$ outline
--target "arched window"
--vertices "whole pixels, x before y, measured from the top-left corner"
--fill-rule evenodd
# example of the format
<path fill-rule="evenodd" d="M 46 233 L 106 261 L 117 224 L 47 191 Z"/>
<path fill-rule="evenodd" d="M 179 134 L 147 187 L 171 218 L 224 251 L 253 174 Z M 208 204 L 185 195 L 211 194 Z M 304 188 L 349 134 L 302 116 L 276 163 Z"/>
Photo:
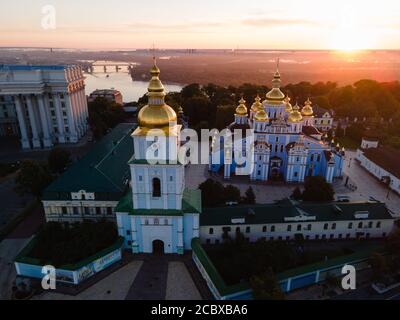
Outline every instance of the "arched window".
<path fill-rule="evenodd" d="M 153 197 L 161 197 L 161 186 L 160 179 L 158 178 L 153 178 L 152 183 L 153 188 L 153 192 L 152 193 Z"/>
<path fill-rule="evenodd" d="M 154 218 L 154 225 L 159 225 L 159 219 L 158 218 Z"/>

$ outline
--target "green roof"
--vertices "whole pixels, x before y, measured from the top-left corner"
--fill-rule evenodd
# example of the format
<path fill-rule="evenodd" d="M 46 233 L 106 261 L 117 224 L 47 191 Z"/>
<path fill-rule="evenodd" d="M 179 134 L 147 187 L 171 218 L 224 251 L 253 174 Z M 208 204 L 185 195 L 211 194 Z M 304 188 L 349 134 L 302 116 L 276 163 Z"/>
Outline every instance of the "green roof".
<path fill-rule="evenodd" d="M 162 209 L 133 209 L 133 204 L 132 191 L 133 190 L 129 189 L 125 196 L 120 200 L 115 210 L 117 212 L 127 212 L 131 215 L 162 215 L 179 216 L 185 213 L 201 213 L 201 191 L 197 190 L 185 189 L 183 194 L 182 205 L 182 210 Z"/>
<path fill-rule="evenodd" d="M 377 219 L 393 219 L 384 203 L 375 202 L 359 203 L 340 203 L 336 202 L 326 203 L 301 203 L 287 200 L 272 204 L 257 205 L 245 206 L 234 206 L 210 208 L 205 208 L 200 218 L 200 226 L 219 225 L 233 225 L 231 220 L 235 218 L 245 218 L 244 224 L 294 223 L 299 222 L 294 220 L 285 222 L 285 218 L 301 216 L 315 216 L 317 220 L 304 220 L 304 222 L 321 221 L 337 221 L 356 220 L 354 215 L 358 212 L 363 212 L 368 211 L 369 215 L 366 220 Z"/>
<path fill-rule="evenodd" d="M 126 123 L 118 125 L 107 135 L 94 145 L 88 153 L 69 167 L 66 172 L 45 189 L 43 199 L 46 200 L 67 200 L 71 199 L 70 193 L 82 190 L 96 193 L 96 199 L 113 200 L 119 200 L 126 188 L 126 182 L 130 175 L 129 167 L 127 163 L 133 154 L 133 142 L 131 137 L 131 133 L 135 126 L 134 124 Z"/>

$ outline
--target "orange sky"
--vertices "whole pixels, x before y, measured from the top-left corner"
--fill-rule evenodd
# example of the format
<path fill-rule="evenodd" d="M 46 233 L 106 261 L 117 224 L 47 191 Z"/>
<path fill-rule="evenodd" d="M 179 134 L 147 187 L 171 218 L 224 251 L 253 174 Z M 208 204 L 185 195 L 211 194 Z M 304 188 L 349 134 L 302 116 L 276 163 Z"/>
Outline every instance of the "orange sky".
<path fill-rule="evenodd" d="M 312 0 L 287 0 L 283 1 L 247 0 L 205 0 L 201 1 L 187 0 L 154 0 L 150 2 L 135 0 L 116 0 L 112 2 L 108 0 L 68 0 L 16 0 L 3 3 L 0 15 L 0 46 L 18 46 L 80 48 L 149 48 L 153 42 L 160 48 L 259 48 L 282 49 L 338 49 L 343 50 L 366 49 L 400 49 L 400 1 L 396 0 L 338 0 L 334 1 Z M 43 20 L 48 27 L 49 20 L 54 28 L 43 28 Z"/>

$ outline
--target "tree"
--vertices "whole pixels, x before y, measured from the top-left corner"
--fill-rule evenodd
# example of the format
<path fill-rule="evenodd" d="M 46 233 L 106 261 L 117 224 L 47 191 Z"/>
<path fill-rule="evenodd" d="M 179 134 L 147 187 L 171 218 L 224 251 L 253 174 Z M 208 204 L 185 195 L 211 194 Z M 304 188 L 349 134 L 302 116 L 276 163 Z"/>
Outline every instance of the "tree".
<path fill-rule="evenodd" d="M 50 153 L 48 157 L 48 165 L 50 169 L 53 173 L 56 173 L 61 174 L 65 169 L 67 165 L 71 162 L 70 155 L 71 155 L 69 151 L 65 149 L 61 148 L 54 148 Z"/>
<path fill-rule="evenodd" d="M 258 300 L 284 300 L 284 295 L 271 268 L 268 268 L 266 271 L 259 275 L 250 278 L 250 285 L 253 291 L 253 297 Z"/>
<path fill-rule="evenodd" d="M 230 185 L 226 185 L 224 188 L 224 198 L 225 202 L 237 202 L 239 203 L 241 198 L 240 191 L 236 186 Z"/>
<path fill-rule="evenodd" d="M 225 200 L 224 193 L 224 186 L 218 181 L 208 178 L 207 180 L 199 185 L 199 189 L 201 190 L 202 196 L 202 203 L 204 207 L 212 207 L 216 206 L 221 205 L 223 204 Z"/>
<path fill-rule="evenodd" d="M 305 182 L 303 194 L 302 195 L 303 201 L 332 201 L 334 196 L 334 191 L 331 184 L 327 183 L 324 177 L 320 176 L 310 176 L 312 177 L 307 177 Z"/>
<path fill-rule="evenodd" d="M 291 196 L 294 200 L 301 200 L 302 198 L 302 193 L 299 187 L 297 186 L 294 190 Z"/>
<path fill-rule="evenodd" d="M 47 165 L 43 163 L 27 160 L 22 162 L 20 170 L 18 173 L 15 181 L 16 185 L 15 189 L 18 193 L 22 195 L 26 193 L 29 193 L 39 198 L 41 195 L 44 188 L 50 184 L 53 179 L 53 177 Z"/>
<path fill-rule="evenodd" d="M 121 105 L 117 104 L 106 99 L 101 97 L 97 97 L 94 101 L 90 102 L 88 106 L 89 116 L 89 123 L 92 129 L 94 136 L 98 138 L 106 134 L 108 129 L 113 128 L 118 124 L 122 122 L 125 116 L 124 110 Z"/>
<path fill-rule="evenodd" d="M 243 198 L 243 202 L 246 204 L 255 204 L 256 202 L 256 197 L 252 187 L 251 186 L 246 190 L 245 195 Z"/>

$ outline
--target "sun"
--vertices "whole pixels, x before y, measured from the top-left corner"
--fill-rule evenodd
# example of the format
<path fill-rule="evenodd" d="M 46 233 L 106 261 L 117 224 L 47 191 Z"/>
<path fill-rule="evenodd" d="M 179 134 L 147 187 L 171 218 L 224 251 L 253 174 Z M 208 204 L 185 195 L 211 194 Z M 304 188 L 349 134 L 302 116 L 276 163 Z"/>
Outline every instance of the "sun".
<path fill-rule="evenodd" d="M 332 27 L 332 42 L 331 47 L 336 50 L 341 51 L 350 52 L 359 50 L 368 49 L 372 48 L 374 44 L 373 41 L 373 36 L 370 31 L 365 29 L 365 25 L 361 24 L 359 20 L 355 10 L 347 9 L 342 13 L 334 23 Z"/>

